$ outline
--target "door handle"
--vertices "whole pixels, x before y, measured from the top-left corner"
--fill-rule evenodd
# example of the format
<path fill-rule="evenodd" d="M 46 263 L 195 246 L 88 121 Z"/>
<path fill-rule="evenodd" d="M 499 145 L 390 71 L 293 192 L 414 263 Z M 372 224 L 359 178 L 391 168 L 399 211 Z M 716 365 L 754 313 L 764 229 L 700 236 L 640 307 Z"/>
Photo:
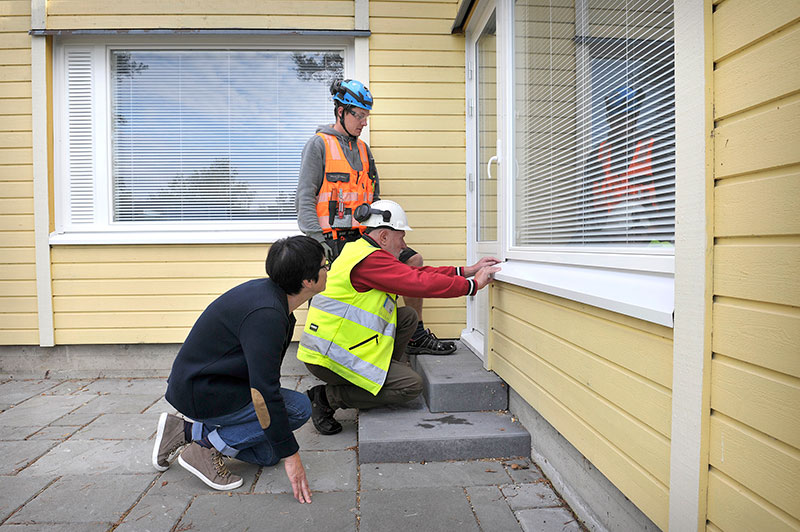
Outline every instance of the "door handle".
<path fill-rule="evenodd" d="M 491 157 L 490 158 L 487 163 L 487 175 L 488 179 L 493 179 L 493 177 L 491 173 L 491 167 L 492 163 L 498 161 L 498 157 L 499 156 L 495 155 Z"/>

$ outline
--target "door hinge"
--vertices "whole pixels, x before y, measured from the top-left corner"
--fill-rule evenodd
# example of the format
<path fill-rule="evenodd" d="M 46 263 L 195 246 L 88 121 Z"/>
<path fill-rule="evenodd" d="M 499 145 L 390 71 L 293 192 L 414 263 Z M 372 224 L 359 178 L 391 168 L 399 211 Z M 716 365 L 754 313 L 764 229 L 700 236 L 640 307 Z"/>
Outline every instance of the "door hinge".
<path fill-rule="evenodd" d="M 467 109 L 468 117 L 472 117 L 474 113 L 474 101 L 471 97 L 468 101 Z"/>
<path fill-rule="evenodd" d="M 473 173 L 469 172 L 471 173 L 468 173 L 468 187 L 470 192 L 472 192 L 474 189 L 474 182 Z"/>

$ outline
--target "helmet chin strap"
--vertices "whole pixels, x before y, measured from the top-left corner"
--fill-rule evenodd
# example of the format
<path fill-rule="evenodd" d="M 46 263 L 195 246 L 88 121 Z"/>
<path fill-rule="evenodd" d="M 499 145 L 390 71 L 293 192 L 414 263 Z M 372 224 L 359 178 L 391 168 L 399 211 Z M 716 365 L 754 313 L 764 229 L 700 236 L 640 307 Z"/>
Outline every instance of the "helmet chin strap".
<path fill-rule="evenodd" d="M 341 114 L 339 115 L 340 123 L 345 132 L 352 138 L 356 138 L 356 136 L 349 132 L 350 131 L 346 128 L 344 116 L 347 111 L 346 106 L 339 106 L 342 110 Z"/>

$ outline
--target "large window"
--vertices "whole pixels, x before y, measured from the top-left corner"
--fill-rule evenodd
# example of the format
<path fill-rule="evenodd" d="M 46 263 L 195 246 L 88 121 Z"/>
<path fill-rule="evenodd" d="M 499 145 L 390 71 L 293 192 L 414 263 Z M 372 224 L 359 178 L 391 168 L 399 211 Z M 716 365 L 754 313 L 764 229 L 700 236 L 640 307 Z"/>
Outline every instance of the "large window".
<path fill-rule="evenodd" d="M 88 45 L 65 44 L 60 50 L 57 72 L 59 153 L 57 163 L 57 232 L 76 240 L 125 241 L 159 241 L 159 235 L 171 234 L 173 241 L 203 241 L 202 233 L 222 242 L 249 233 L 251 239 L 263 240 L 264 231 L 296 231 L 294 200 L 302 148 L 319 124 L 332 122 L 332 104 L 328 88 L 332 79 L 344 76 L 345 47 L 274 48 L 240 47 L 111 46 L 105 43 Z"/>
<path fill-rule="evenodd" d="M 674 70 L 672 1 L 578 0 L 573 3 L 542 0 L 517 0 L 514 9 L 514 95 L 515 174 L 513 184 L 513 219 L 510 245 L 518 250 L 561 251 L 563 256 L 573 252 L 604 254 L 620 252 L 661 255 L 672 253 L 674 238 Z"/>

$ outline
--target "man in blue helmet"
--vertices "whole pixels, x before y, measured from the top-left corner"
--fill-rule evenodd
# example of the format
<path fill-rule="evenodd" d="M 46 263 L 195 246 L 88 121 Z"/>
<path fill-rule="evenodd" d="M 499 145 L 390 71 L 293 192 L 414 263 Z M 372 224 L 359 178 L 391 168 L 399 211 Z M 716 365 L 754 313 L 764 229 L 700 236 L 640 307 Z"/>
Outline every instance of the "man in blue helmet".
<path fill-rule="evenodd" d="M 333 81 L 330 90 L 333 97 L 335 120 L 334 124 L 320 126 L 303 148 L 296 198 L 299 228 L 307 235 L 322 243 L 331 261 L 337 257 L 345 244 L 359 239 L 365 227 L 352 215 L 358 206 L 379 200 L 379 179 L 373 156 L 367 144 L 358 138 L 367 123 L 373 104 L 373 98 L 367 87 L 357 80 L 346 79 Z M 446 355 L 456 350 L 455 342 L 439 340 L 420 320 L 406 351 L 411 354 L 425 354 Z M 418 267 L 424 266 L 422 256 L 411 248 L 405 248 L 399 258 L 401 262 Z M 415 310 L 418 316 L 422 315 L 422 298 L 404 297 L 405 304 Z"/>
<path fill-rule="evenodd" d="M 643 90 L 622 86 L 610 93 L 604 100 L 608 129 L 607 138 L 599 144 L 597 158 L 601 165 L 604 177 L 595 181 L 592 187 L 597 200 L 611 213 L 627 200 L 632 200 L 641 204 L 637 209 L 645 209 L 647 199 L 650 205 L 655 207 L 655 188 L 653 183 L 652 154 L 655 138 L 648 134 L 636 135 L 637 122 L 641 105 L 645 97 Z"/>

